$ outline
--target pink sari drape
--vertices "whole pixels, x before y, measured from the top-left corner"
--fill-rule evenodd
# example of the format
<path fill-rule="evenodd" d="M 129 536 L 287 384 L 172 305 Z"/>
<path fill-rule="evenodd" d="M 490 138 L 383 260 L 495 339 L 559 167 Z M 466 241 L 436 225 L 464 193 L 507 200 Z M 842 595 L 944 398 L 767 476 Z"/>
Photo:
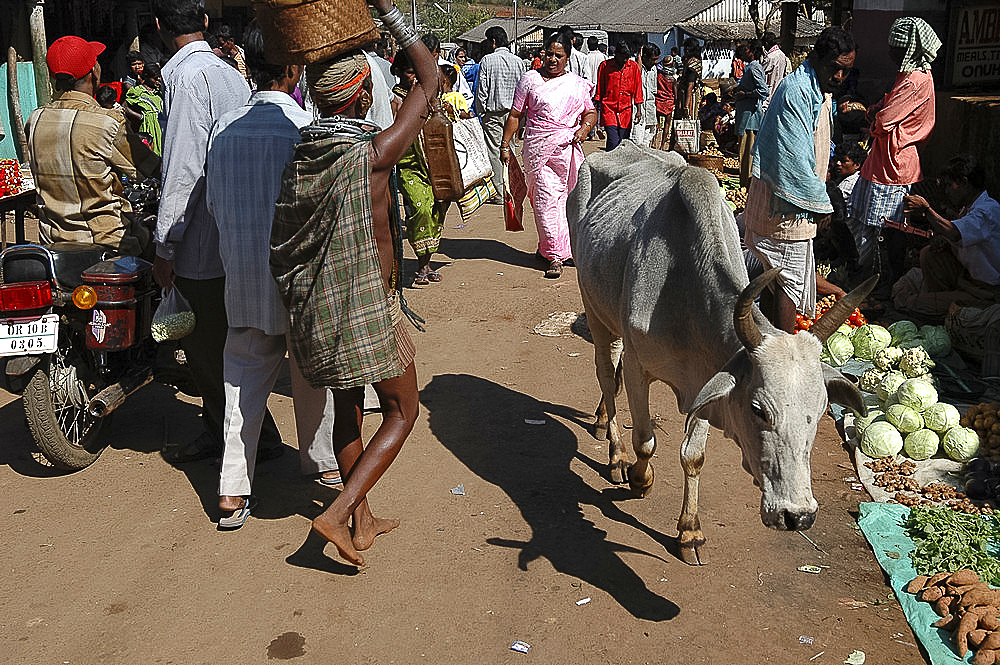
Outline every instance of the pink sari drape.
<path fill-rule="evenodd" d="M 525 178 L 539 236 L 539 253 L 548 260 L 564 260 L 572 258 L 566 214 L 566 203 L 569 191 L 575 186 L 579 168 L 584 158 L 582 148 L 571 142 L 584 112 L 594 108 L 592 97 L 593 84 L 570 72 L 546 81 L 537 71 L 531 70 L 521 78 L 516 89 L 513 108 L 525 114 L 526 126 L 522 156 L 524 164 Z"/>

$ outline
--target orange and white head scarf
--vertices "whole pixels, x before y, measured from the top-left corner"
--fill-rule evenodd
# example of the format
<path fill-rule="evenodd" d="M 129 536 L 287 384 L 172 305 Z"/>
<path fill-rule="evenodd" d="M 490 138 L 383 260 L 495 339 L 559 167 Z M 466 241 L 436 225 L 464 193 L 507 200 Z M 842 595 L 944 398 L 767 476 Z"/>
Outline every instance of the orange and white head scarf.
<path fill-rule="evenodd" d="M 365 80 L 371 75 L 370 67 L 363 53 L 355 51 L 342 57 L 307 65 L 307 81 L 311 96 L 317 107 L 326 113 L 339 114 L 348 108 L 359 96 Z"/>

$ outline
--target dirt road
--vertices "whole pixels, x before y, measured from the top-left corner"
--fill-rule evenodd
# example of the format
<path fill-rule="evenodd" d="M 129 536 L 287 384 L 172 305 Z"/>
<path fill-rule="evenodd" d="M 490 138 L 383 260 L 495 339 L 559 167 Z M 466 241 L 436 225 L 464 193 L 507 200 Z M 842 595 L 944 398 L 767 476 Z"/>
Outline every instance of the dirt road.
<path fill-rule="evenodd" d="M 198 403 L 157 384 L 141 390 L 114 416 L 112 445 L 92 468 L 67 476 L 53 473 L 34 459 L 19 399 L 0 393 L 0 526 L 4 535 L 0 589 L 0 652 L 3 663 L 242 664 L 291 659 L 299 663 L 536 663 L 576 665 L 582 663 L 841 663 L 856 649 L 874 664 L 923 662 L 910 631 L 854 521 L 860 495 L 843 481 L 854 473 L 829 417 L 822 421 L 813 456 L 814 489 L 821 511 L 808 536 L 770 531 L 759 522 L 759 493 L 740 466 L 736 445 L 712 431 L 700 503 L 710 565 L 690 568 L 675 557 L 673 539 L 682 493 L 677 449 L 683 422 L 663 385 L 653 388 L 653 411 L 660 418 L 656 485 L 649 498 L 638 500 L 606 479 L 607 448 L 589 433 L 598 394 L 590 344 L 579 336 L 544 337 L 531 332 L 552 313 L 582 311 L 573 268 L 557 281 L 543 279 L 533 258 L 536 237 L 529 217 L 525 233 L 505 233 L 499 208 L 490 208 L 463 227 L 453 209 L 440 256 L 443 282 L 406 291 L 411 306 L 427 319 L 427 333 L 415 333 L 422 409 L 416 428 L 393 467 L 370 495 L 376 514 L 401 518 L 402 525 L 364 554 L 369 565 L 361 572 L 338 561 L 335 549 L 306 540 L 310 521 L 335 492 L 299 475 L 286 375 L 270 403 L 289 448 L 282 458 L 259 466 L 255 486 L 261 507 L 243 529 L 230 534 L 214 530 L 218 465 L 205 461 L 171 468 L 157 453 L 165 441 L 184 441 L 198 433 Z M 508 650 L 515 639 L 532 645 L 527 655 Z M 819 575 L 795 570 L 805 564 L 823 566 Z"/>

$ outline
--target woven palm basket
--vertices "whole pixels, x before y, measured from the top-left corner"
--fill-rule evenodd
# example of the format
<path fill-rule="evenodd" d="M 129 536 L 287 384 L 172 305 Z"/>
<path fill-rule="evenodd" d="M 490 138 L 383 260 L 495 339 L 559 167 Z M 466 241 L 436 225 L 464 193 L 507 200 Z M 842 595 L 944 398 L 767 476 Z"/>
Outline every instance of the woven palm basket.
<path fill-rule="evenodd" d="M 364 0 L 254 0 L 253 5 L 265 44 L 265 55 L 273 64 L 308 64 L 327 60 L 376 41 L 379 34 Z"/>

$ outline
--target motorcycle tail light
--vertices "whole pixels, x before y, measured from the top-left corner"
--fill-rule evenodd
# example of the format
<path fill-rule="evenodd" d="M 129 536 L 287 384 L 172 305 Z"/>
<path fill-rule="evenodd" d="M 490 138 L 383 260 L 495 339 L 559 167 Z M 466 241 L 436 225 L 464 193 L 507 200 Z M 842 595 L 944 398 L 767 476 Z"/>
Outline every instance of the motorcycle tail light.
<path fill-rule="evenodd" d="M 27 282 L 0 286 L 0 311 L 6 312 L 39 309 L 51 306 L 53 302 L 51 284 L 47 282 Z"/>
<path fill-rule="evenodd" d="M 75 306 L 80 309 L 92 309 L 96 304 L 98 300 L 97 294 L 94 288 L 86 285 L 82 285 L 73 290 L 72 297 L 72 301 Z"/>

